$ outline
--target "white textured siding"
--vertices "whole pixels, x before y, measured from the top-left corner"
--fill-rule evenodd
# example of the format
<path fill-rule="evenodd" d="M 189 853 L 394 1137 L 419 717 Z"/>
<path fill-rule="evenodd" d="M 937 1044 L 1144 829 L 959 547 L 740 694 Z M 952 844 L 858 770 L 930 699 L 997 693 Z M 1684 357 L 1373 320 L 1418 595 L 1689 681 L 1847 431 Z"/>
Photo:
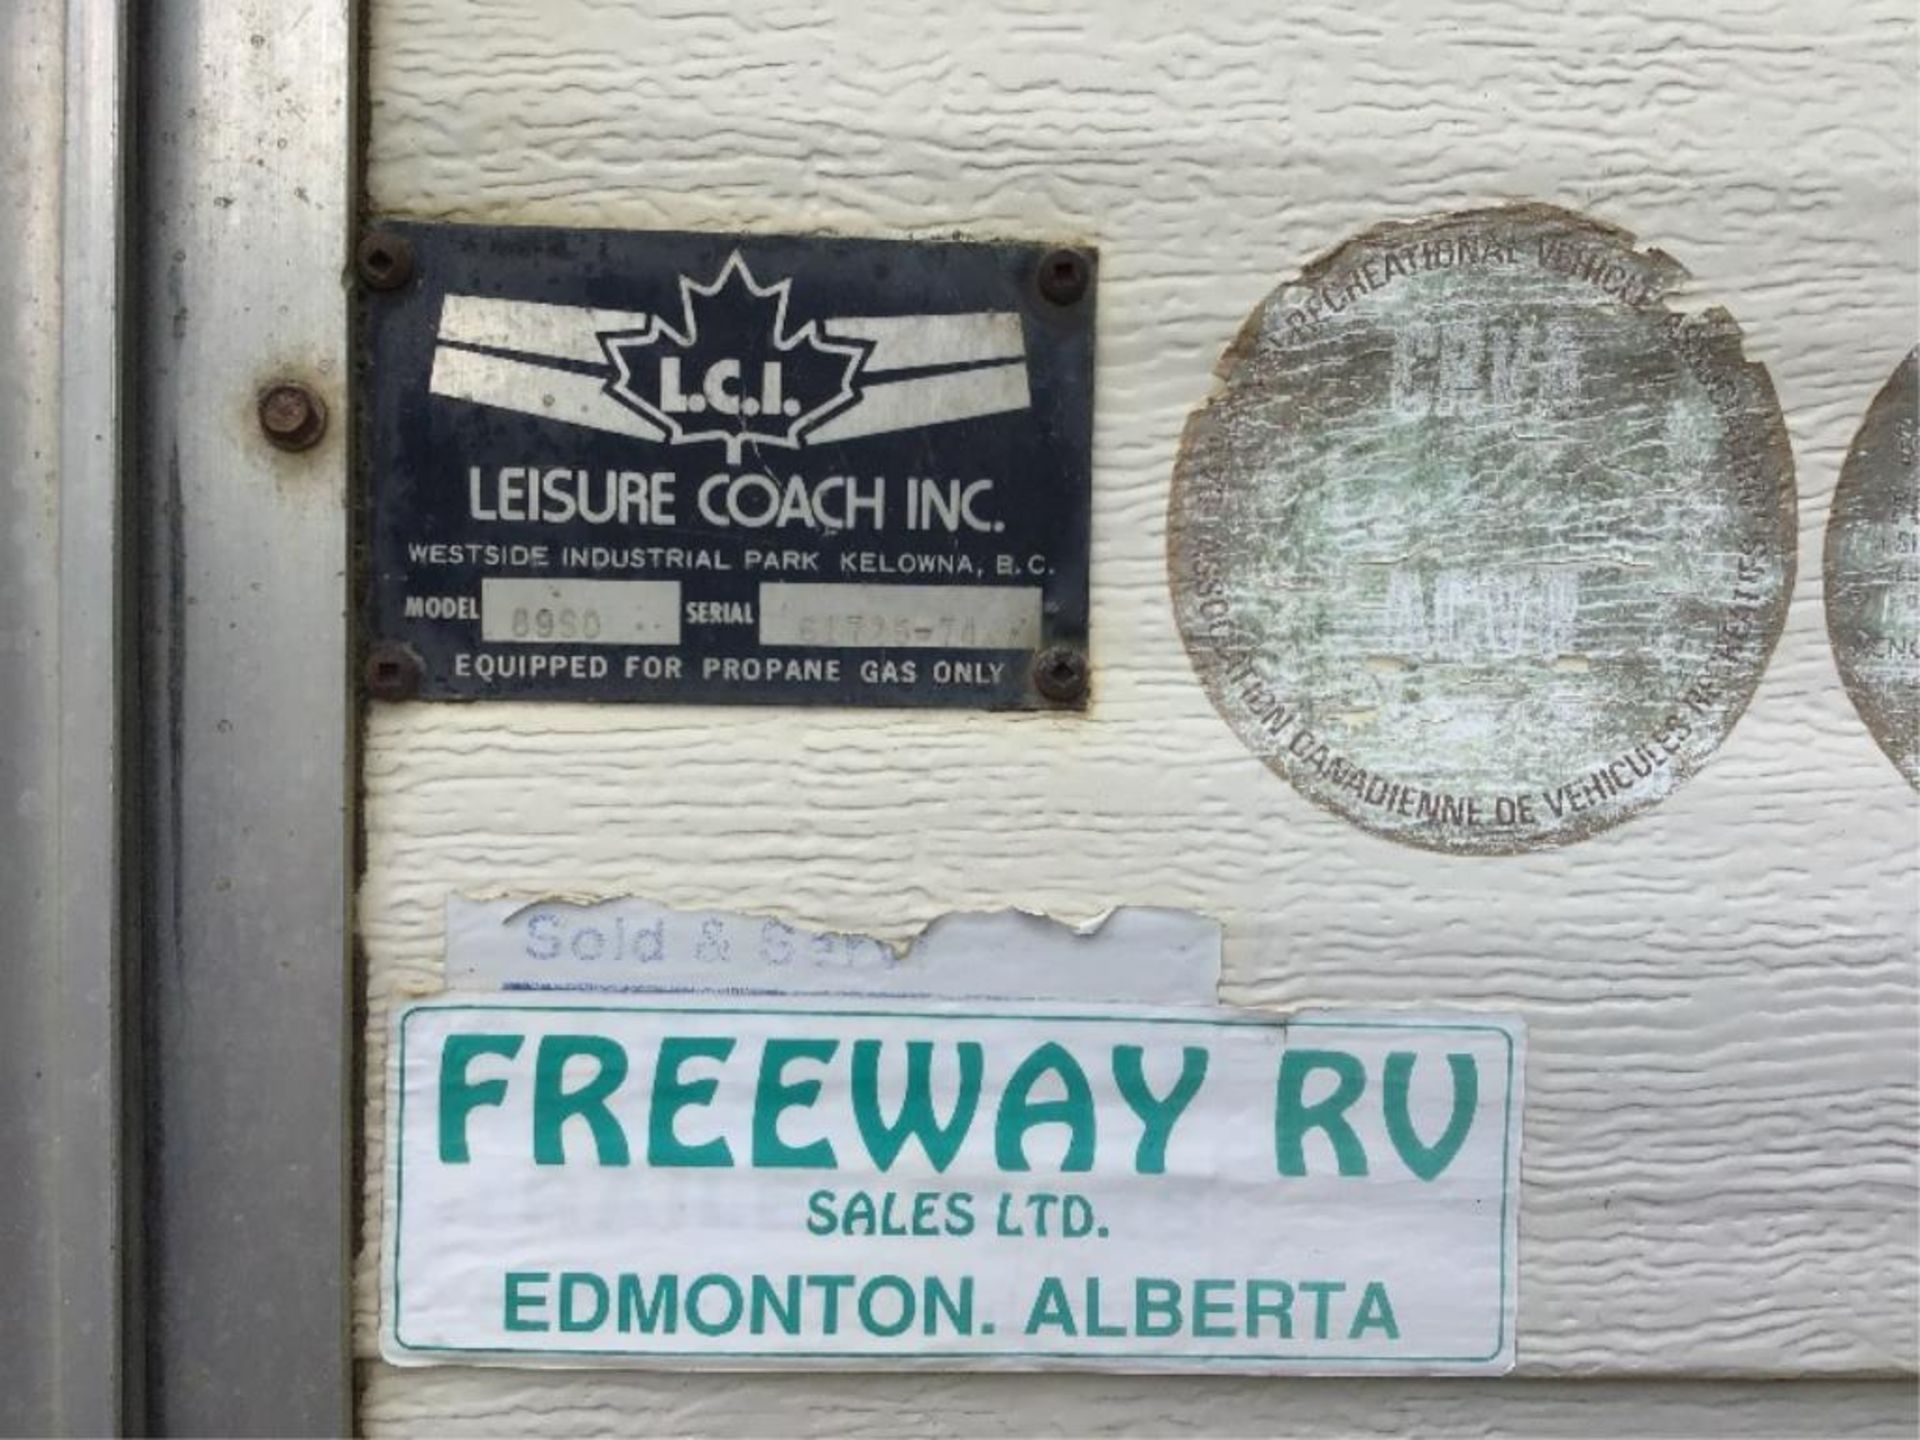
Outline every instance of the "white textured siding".
<path fill-rule="evenodd" d="M 369 968 L 368 1076 L 380 1075 L 388 999 L 438 986 L 443 897 L 470 886 L 630 891 L 677 905 L 780 909 L 801 922 L 903 935 L 943 910 L 1010 903 L 1084 917 L 1120 901 L 1199 907 L 1227 924 L 1228 999 L 1252 1003 L 1514 1008 L 1531 1027 L 1519 1317 L 1522 1376 L 1910 1373 L 1916 1356 L 1915 986 L 1920 934 L 1920 801 L 1875 746 L 1839 687 L 1820 612 L 1821 537 L 1838 466 L 1870 399 L 1915 339 L 1917 305 L 1915 16 L 1908 1 L 1420 4 L 858 3 L 379 0 L 372 6 L 370 188 L 375 211 L 482 222 L 1081 236 L 1101 246 L 1093 600 L 1095 700 L 1086 718 L 566 706 L 375 706 L 366 733 L 362 928 Z M 1674 254 L 1737 319 L 1780 390 L 1799 467 L 1800 577 L 1785 635 L 1749 712 L 1699 778 L 1637 821 L 1565 850 L 1509 859 L 1449 859 L 1371 838 L 1302 799 L 1249 755 L 1207 703 L 1174 632 L 1164 562 L 1166 493 L 1180 430 L 1222 349 L 1261 295 L 1313 256 L 1374 221 L 1520 197 L 1580 208 Z M 369 1365 L 368 1426 L 437 1429 L 486 1414 L 505 1429 L 779 1429 L 915 1428 L 933 1414 L 962 1428 L 1260 1427 L 1284 1392 L 1263 1385 L 1142 1379 L 538 1377 L 483 1371 L 393 1372 Z M 1293 1386 L 1329 1430 L 1395 1423 L 1468 1434 L 1481 1387 Z M 381 1115 L 372 1083 L 359 1346 L 373 1354 Z M 1758 1425 L 1741 1393 L 1661 1412 L 1640 1428 Z M 1544 1416 L 1598 1390 L 1539 1385 L 1519 1392 Z"/>
<path fill-rule="evenodd" d="M 578 1435 L 777 1436 L 800 1440 L 889 1440 L 893 1437 L 1088 1436 L 1324 1437 L 1417 1436 L 1424 1440 L 1571 1440 L 1575 1437 L 1682 1437 L 1720 1435 L 1747 1440 L 1911 1440 L 1917 1425 L 1912 1385 L 1900 1382 L 1711 1382 L 1246 1380 L 1170 1378 L 1124 1385 L 1102 1376 L 912 1377 L 866 1375 L 785 1377 L 403 1371 L 377 1366 L 363 1395 L 362 1420 L 372 1433 L 517 1437 Z"/>

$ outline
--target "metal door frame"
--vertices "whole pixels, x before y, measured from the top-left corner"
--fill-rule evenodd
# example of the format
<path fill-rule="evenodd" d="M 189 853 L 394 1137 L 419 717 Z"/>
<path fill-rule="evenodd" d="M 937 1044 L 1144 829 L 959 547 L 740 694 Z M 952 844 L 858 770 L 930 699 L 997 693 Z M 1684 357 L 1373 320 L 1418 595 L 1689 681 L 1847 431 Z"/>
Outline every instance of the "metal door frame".
<path fill-rule="evenodd" d="M 6 220 L 0 231 L 10 374 L 0 380 L 0 450 L 9 486 L 7 524 L 0 527 L 0 908 L 10 990 L 0 1016 L 0 1161 L 8 1177 L 0 1212 L 13 1322 L 0 1352 L 0 1425 L 100 1433 L 122 1424 L 137 1386 L 137 1311 L 126 1293 L 137 1267 L 127 1248 L 138 1164 L 127 1082 L 136 1050 L 126 947 L 133 890 L 119 861 L 129 837 L 124 713 L 130 676 L 124 622 L 129 553 L 124 459 L 125 25 L 121 6 L 104 0 L 15 0 L 0 9 L 0 63 L 7 77 Z"/>
<path fill-rule="evenodd" d="M 12 151 L 0 248 L 14 374 L 0 379 L 0 447 L 12 485 L 10 525 L 0 529 L 0 911 L 13 991 L 0 1013 L 0 1226 L 15 1322 L 0 1353 L 0 1430 L 24 1433 L 344 1434 L 352 1425 L 350 1323 L 354 1026 L 349 904 L 355 713 L 350 673 L 346 275 L 355 198 L 357 17 L 351 0 L 296 6 L 262 0 L 13 0 L 0 11 Z M 332 415 L 316 447 L 290 454 L 267 442 L 257 414 L 260 390 L 280 378 L 310 386 Z"/>

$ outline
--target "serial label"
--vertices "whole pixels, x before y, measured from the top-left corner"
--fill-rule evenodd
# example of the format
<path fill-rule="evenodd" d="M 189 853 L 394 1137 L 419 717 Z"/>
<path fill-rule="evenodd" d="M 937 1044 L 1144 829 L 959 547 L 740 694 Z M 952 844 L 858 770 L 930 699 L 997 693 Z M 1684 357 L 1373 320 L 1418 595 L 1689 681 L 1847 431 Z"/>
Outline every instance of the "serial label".
<path fill-rule="evenodd" d="M 1032 245 L 898 242 L 401 224 L 391 230 L 415 257 L 409 285 L 368 295 L 365 416 L 373 559 L 368 607 L 375 657 L 420 697 L 1075 708 L 1084 691 L 1040 690 L 1036 674 L 1087 647 L 1093 304 L 1092 255 Z"/>

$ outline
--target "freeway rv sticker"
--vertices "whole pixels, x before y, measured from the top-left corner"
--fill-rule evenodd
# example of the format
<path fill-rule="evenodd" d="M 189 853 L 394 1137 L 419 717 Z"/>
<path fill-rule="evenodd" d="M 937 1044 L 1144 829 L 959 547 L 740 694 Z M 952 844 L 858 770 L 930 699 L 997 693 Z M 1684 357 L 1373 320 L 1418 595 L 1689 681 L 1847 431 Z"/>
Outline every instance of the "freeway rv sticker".
<path fill-rule="evenodd" d="M 1094 280 L 1092 252 L 1047 246 L 411 225 L 382 230 L 371 252 L 383 261 L 365 297 L 364 447 L 371 508 L 370 685 L 377 696 L 1002 707 L 1076 707 L 1085 699 Z"/>
<path fill-rule="evenodd" d="M 393 1362 L 587 1366 L 1071 1368 L 1247 1373 L 1495 1373 L 1513 1364 L 1523 1054 L 1518 1022 L 1484 1017 L 1273 1017 L 1209 1008 L 599 996 L 420 1002 L 395 1016 L 389 1071 L 382 1347 Z"/>

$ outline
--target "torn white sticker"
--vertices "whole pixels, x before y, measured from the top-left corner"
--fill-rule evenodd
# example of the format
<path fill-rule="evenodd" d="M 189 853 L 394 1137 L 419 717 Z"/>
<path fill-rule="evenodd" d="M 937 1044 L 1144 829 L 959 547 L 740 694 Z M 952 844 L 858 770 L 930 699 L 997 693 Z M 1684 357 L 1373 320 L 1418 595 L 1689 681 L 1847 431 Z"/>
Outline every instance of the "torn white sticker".
<path fill-rule="evenodd" d="M 722 992 L 776 994 L 852 994 L 954 998 L 1091 999 L 1141 1003 L 1210 1004 L 1216 997 L 1221 961 L 1221 926 L 1208 917 L 1168 908 L 1122 907 L 1087 925 L 1074 926 L 1019 910 L 950 914 L 933 921 L 904 951 L 868 935 L 803 928 L 766 915 L 675 909 L 632 897 L 585 902 L 556 897 L 476 899 L 454 895 L 447 902 L 447 981 L 455 989 Z"/>
<path fill-rule="evenodd" d="M 382 1353 L 399 1364 L 1076 1368 L 1234 1373 L 1495 1373 L 1513 1364 L 1524 1037 L 1517 1021 L 1493 1016 L 1264 1014 L 1208 1008 L 883 1000 L 547 995 L 452 997 L 399 1010 L 390 1052 Z"/>

